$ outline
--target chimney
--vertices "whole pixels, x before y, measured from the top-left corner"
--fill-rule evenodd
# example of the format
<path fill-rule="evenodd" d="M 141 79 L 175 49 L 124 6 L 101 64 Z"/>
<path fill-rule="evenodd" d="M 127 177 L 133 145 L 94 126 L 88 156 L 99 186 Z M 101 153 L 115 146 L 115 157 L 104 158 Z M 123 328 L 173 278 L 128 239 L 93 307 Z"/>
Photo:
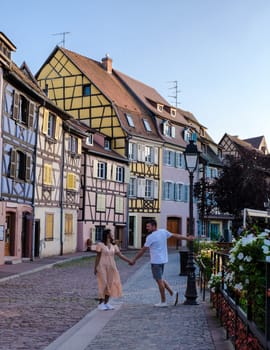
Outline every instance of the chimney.
<path fill-rule="evenodd" d="M 108 56 L 110 55 L 106 54 L 106 57 L 102 58 L 102 63 L 103 67 L 107 72 L 111 74 L 112 72 L 112 59 Z"/>

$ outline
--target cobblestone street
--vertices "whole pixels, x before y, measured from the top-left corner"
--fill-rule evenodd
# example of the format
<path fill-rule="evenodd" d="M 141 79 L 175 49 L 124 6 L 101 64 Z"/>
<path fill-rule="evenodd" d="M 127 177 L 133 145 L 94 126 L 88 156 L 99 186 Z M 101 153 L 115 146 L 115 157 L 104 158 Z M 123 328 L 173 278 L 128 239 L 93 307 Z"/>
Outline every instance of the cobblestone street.
<path fill-rule="evenodd" d="M 94 256 L 72 261 L 39 271 L 0 282 L 0 301 L 1 305 L 0 316 L 0 331 L 1 335 L 0 346 L 0 350 L 39 350 L 43 349 L 55 339 L 83 318 L 88 313 L 97 307 L 97 285 L 96 278 L 93 272 L 94 260 Z M 149 259 L 147 254 L 137 262 L 135 266 L 130 267 L 123 261 L 117 258 L 117 263 L 123 283 Z M 135 253 L 130 251 L 123 254 L 132 257 Z"/>

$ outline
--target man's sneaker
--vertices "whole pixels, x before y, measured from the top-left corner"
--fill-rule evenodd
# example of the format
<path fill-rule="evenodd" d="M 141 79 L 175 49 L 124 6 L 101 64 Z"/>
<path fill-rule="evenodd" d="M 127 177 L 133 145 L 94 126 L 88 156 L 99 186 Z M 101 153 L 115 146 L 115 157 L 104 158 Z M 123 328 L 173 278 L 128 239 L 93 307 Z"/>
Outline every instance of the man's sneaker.
<path fill-rule="evenodd" d="M 109 310 L 114 310 L 114 308 L 111 304 L 107 303 L 105 304 L 104 304 L 108 311 Z"/>
<path fill-rule="evenodd" d="M 165 302 L 160 302 L 160 303 L 153 305 L 156 307 L 168 307 L 168 304 Z"/>
<path fill-rule="evenodd" d="M 98 305 L 98 310 L 104 311 L 108 310 L 108 309 L 104 303 L 105 302 L 101 303 Z"/>
<path fill-rule="evenodd" d="M 174 306 L 176 306 L 178 302 L 178 299 L 179 295 L 177 291 L 174 291 L 172 296 L 174 299 Z"/>

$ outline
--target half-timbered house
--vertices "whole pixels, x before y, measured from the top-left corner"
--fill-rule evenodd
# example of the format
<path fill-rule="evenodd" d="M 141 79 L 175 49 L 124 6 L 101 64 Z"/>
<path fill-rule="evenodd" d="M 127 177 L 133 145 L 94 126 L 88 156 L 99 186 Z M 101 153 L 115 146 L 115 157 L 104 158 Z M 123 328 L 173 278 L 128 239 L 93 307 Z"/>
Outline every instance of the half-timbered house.
<path fill-rule="evenodd" d="M 110 144 L 111 149 L 130 161 L 129 206 L 128 242 L 130 246 L 140 247 L 144 240 L 145 220 L 149 218 L 155 218 L 159 221 L 161 194 L 160 190 L 161 164 L 161 147 L 162 143 L 154 121 L 146 108 L 133 97 L 116 75 L 112 67 L 112 60 L 107 55 L 101 63 L 63 48 L 57 46 L 35 76 L 43 89 L 47 89 L 49 97 L 60 107 L 71 113 L 74 117 L 90 127 L 106 135 L 106 143 Z M 99 220 L 101 214 L 97 210 L 95 221 Z M 104 226 L 103 222 L 98 226 Z"/>
<path fill-rule="evenodd" d="M 14 45 L 8 40 L 4 34 L 0 32 L 1 70 L 1 153 L 2 157 L 1 180 L 0 263 L 19 261 L 23 258 L 27 259 L 75 251 L 77 247 L 77 213 L 79 202 L 80 174 L 80 159 L 81 140 L 83 135 L 78 127 L 72 125 L 73 118 L 50 101 L 35 79 L 31 72 L 24 62 L 20 68 L 11 60 L 11 51 L 15 49 Z"/>
<path fill-rule="evenodd" d="M 129 169 L 128 160 L 113 150 L 110 143 L 105 135 L 92 129 L 88 129 L 88 134 L 84 141 L 81 166 L 81 180 L 80 203 L 78 222 L 78 250 L 86 250 L 91 248 L 91 244 L 102 239 L 102 233 L 105 228 L 109 228 L 113 233 L 116 241 L 122 248 L 127 248 L 127 237 L 126 226 L 128 214 L 127 190 L 129 179 Z"/>

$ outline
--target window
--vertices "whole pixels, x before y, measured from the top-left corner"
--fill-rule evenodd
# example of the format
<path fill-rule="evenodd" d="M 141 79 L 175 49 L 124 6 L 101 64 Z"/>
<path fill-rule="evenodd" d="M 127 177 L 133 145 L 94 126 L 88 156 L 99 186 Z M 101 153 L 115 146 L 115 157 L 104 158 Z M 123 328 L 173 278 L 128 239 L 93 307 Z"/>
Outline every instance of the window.
<path fill-rule="evenodd" d="M 52 178 L 52 165 L 50 164 L 44 164 L 43 169 L 43 184 L 45 185 L 52 186 L 53 183 Z"/>
<path fill-rule="evenodd" d="M 19 150 L 11 150 L 10 157 L 9 177 L 25 181 L 30 181 L 31 159 L 30 155 L 28 155 L 25 153 Z"/>
<path fill-rule="evenodd" d="M 132 116 L 130 114 L 126 114 L 126 116 L 128 123 L 130 127 L 135 127 Z"/>
<path fill-rule="evenodd" d="M 98 162 L 97 175 L 98 178 L 105 179 L 106 177 L 107 168 L 107 164 L 103 162 Z"/>
<path fill-rule="evenodd" d="M 188 141 L 191 140 L 192 134 L 192 130 L 188 128 L 185 128 L 184 131 L 184 135 L 183 133 L 184 139 L 186 142 L 190 142 Z"/>
<path fill-rule="evenodd" d="M 174 200 L 174 183 L 172 182 L 164 182 L 163 185 L 163 196 L 164 200 Z"/>
<path fill-rule="evenodd" d="M 154 163 L 154 152 L 153 147 L 147 146 L 145 146 L 145 162 L 152 163 Z"/>
<path fill-rule="evenodd" d="M 91 88 L 90 84 L 85 84 L 84 86 L 83 84 L 82 91 L 82 95 L 85 96 L 90 96 L 91 92 Z"/>
<path fill-rule="evenodd" d="M 33 127 L 33 121 L 35 109 L 35 105 L 24 96 L 19 94 L 15 91 L 13 91 L 12 96 L 12 104 L 8 106 L 5 107 L 5 110 L 9 110 L 9 114 L 12 114 L 13 118 L 20 122 L 21 123 L 29 127 Z M 5 103 L 11 102 L 10 99 L 6 99 Z M 9 92 L 8 90 L 8 94 L 7 98 L 10 97 Z M 12 113 L 10 113 L 11 111 L 12 109 Z"/>
<path fill-rule="evenodd" d="M 45 216 L 45 240 L 53 240 L 54 222 L 54 214 L 50 213 L 46 213 Z"/>
<path fill-rule="evenodd" d="M 218 177 L 218 173 L 217 168 L 207 166 L 206 169 L 206 177 L 211 179 L 216 178 Z"/>
<path fill-rule="evenodd" d="M 116 181 L 119 182 L 124 182 L 124 167 L 117 166 L 116 169 Z"/>
<path fill-rule="evenodd" d="M 137 159 L 137 144 L 130 142 L 129 145 L 129 159 L 132 160 L 136 161 Z"/>
<path fill-rule="evenodd" d="M 76 183 L 76 174 L 72 173 L 67 172 L 69 173 L 67 173 L 66 188 L 68 190 L 77 190 Z"/>
<path fill-rule="evenodd" d="M 65 234 L 73 234 L 73 215 L 71 214 L 65 214 Z"/>
<path fill-rule="evenodd" d="M 81 154 L 81 139 L 78 138 L 73 136 L 70 136 L 69 139 L 68 149 L 70 153 L 75 154 Z"/>
<path fill-rule="evenodd" d="M 185 167 L 185 163 L 183 153 L 179 152 L 176 152 L 175 155 L 175 166 L 178 168 L 183 168 Z"/>
<path fill-rule="evenodd" d="M 104 148 L 107 150 L 111 150 L 111 141 L 112 140 L 105 138 L 104 143 Z"/>
<path fill-rule="evenodd" d="M 150 132 L 151 130 L 152 132 L 151 127 L 149 123 L 148 120 L 144 119 L 143 120 L 143 121 L 146 131 Z"/>
<path fill-rule="evenodd" d="M 176 116 L 176 109 L 171 108 L 170 111 L 171 116 L 174 117 Z"/>
<path fill-rule="evenodd" d="M 105 194 L 102 194 L 98 193 L 97 196 L 96 210 L 99 212 L 105 212 L 106 208 L 106 198 Z"/>
<path fill-rule="evenodd" d="M 164 151 L 164 164 L 170 166 L 175 166 L 175 153 L 176 152 L 166 149 Z"/>
<path fill-rule="evenodd" d="M 166 136 L 170 137 L 175 138 L 175 128 L 170 122 L 166 121 L 164 122 L 163 122 L 162 126 L 163 130 L 163 134 Z"/>
<path fill-rule="evenodd" d="M 59 138 L 60 124 L 60 118 L 55 115 L 52 113 L 51 113 L 46 109 L 44 109 L 43 120 L 43 133 L 47 135 L 50 138 L 54 139 L 58 139 Z"/>
<path fill-rule="evenodd" d="M 163 105 L 161 104 L 157 104 L 157 109 L 159 112 L 163 112 Z"/>
<path fill-rule="evenodd" d="M 96 226 L 95 229 L 95 238 L 96 242 L 101 241 L 102 241 L 102 238 L 105 227 L 103 226 Z"/>
<path fill-rule="evenodd" d="M 137 179 L 133 177 L 134 178 L 130 178 L 129 187 L 129 196 L 132 197 L 136 197 L 137 195 Z"/>
<path fill-rule="evenodd" d="M 145 197 L 148 198 L 153 198 L 154 187 L 153 186 L 153 181 L 151 180 L 146 179 L 145 184 Z"/>
<path fill-rule="evenodd" d="M 93 145 L 93 134 L 88 134 L 88 136 L 86 138 L 86 144 L 89 145 Z"/>

